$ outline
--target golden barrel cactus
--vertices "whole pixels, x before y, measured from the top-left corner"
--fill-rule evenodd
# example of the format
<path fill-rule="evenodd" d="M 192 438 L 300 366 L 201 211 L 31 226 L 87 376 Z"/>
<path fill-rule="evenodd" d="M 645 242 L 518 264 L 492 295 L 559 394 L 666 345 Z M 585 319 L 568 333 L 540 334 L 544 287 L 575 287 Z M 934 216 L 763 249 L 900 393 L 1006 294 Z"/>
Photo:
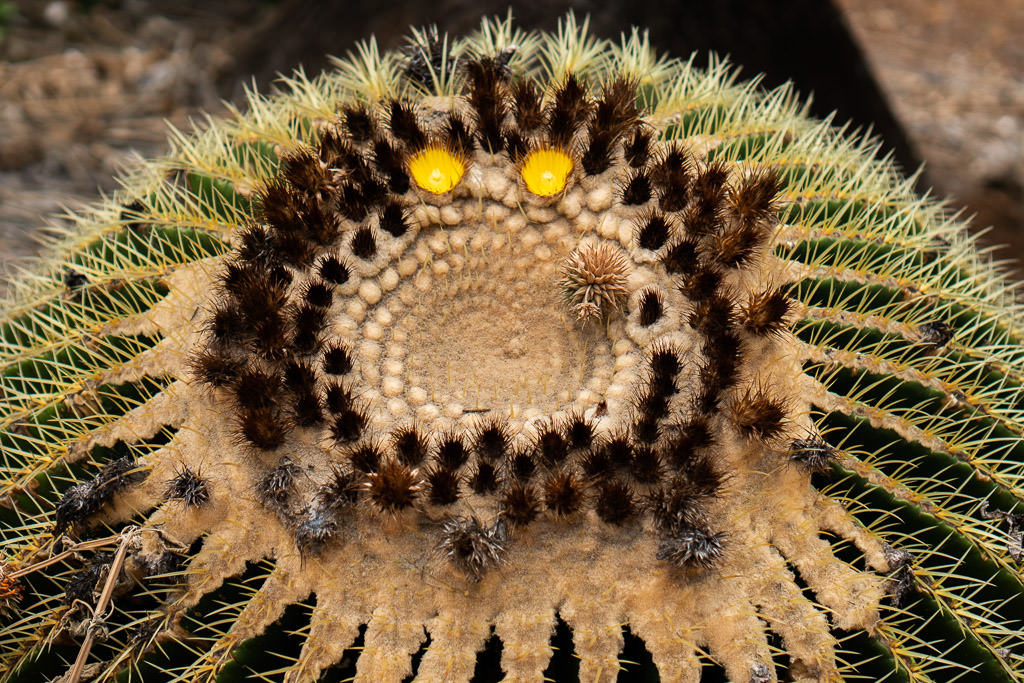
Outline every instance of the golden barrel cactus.
<path fill-rule="evenodd" d="M 462 40 L 415 30 L 405 51 L 382 54 L 372 39 L 321 77 L 294 74 L 278 95 L 251 95 L 247 111 L 192 135 L 174 133 L 167 157 L 142 163 L 123 179 L 123 191 L 82 214 L 42 261 L 15 279 L 2 316 L 2 539 L 0 660 L 3 680 L 369 680 L 610 680 L 623 676 L 667 680 L 1024 680 L 1020 623 L 1022 458 L 1020 407 L 1024 318 L 1007 279 L 940 204 L 918 196 L 872 143 L 811 119 L 790 87 L 764 92 L 716 60 L 705 70 L 654 53 L 639 30 L 609 43 L 569 15 L 552 34 L 529 33 L 497 18 Z"/>

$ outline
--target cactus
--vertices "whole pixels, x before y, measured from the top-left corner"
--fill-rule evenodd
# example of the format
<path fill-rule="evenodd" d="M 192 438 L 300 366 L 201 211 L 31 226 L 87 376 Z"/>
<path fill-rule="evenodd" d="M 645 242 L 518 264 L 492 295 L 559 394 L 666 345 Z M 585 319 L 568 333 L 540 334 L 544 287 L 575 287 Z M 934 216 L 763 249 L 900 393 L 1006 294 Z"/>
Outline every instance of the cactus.
<path fill-rule="evenodd" d="M 733 680 L 1024 680 L 1019 600 L 1022 548 L 1020 390 L 1024 317 L 1006 277 L 941 203 L 919 196 L 870 140 L 811 118 L 790 86 L 765 92 L 720 60 L 703 69 L 655 53 L 637 29 L 615 43 L 593 37 L 570 13 L 551 35 L 521 31 L 507 19 L 488 19 L 467 39 L 415 30 L 402 52 L 382 53 L 373 38 L 321 77 L 291 76 L 279 95 L 250 95 L 248 109 L 193 135 L 173 133 L 167 157 L 141 163 L 123 179 L 123 190 L 81 214 L 39 263 L 14 278 L 0 325 L 3 365 L 0 652 L 4 681 L 127 679 L 401 680 L 494 678 L 610 680 L 621 674 L 690 681 L 722 674 Z"/>

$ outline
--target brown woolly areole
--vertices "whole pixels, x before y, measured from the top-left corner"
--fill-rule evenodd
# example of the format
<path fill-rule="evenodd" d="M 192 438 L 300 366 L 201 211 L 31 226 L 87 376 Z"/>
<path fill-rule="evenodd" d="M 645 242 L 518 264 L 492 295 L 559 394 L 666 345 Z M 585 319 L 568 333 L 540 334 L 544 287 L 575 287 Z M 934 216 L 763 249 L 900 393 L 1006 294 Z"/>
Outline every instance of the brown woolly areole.
<path fill-rule="evenodd" d="M 747 437 L 732 426 L 728 399 L 707 420 L 718 438 L 709 456 L 724 483 L 702 511 L 711 530 L 723 538 L 722 556 L 709 567 L 680 566 L 658 558 L 662 534 L 642 507 L 655 484 L 632 484 L 641 512 L 619 526 L 598 518 L 590 481 L 579 510 L 559 516 L 539 503 L 535 521 L 510 526 L 501 561 L 474 580 L 437 551 L 442 524 L 454 517 L 476 517 L 488 526 L 502 514 L 500 495 L 474 493 L 466 481 L 480 457 L 470 454 L 454 505 L 435 505 L 420 490 L 414 506 L 395 512 L 378 510 L 365 496 L 336 516 L 337 530 L 318 552 L 301 552 L 293 531 L 335 469 L 352 470 L 344 453 L 352 444 L 381 444 L 387 461 L 389 437 L 397 429 L 414 425 L 433 447 L 442 433 L 463 434 L 467 445 L 484 417 L 506 418 L 514 449 L 527 449 L 544 429 L 577 414 L 590 421 L 600 442 L 633 426 L 654 349 L 673 349 L 681 368 L 655 448 L 690 416 L 699 385 L 703 338 L 688 320 L 694 307 L 655 252 L 636 246 L 637 221 L 658 201 L 622 205 L 615 190 L 629 169 L 617 151 L 608 170 L 588 177 L 576 166 L 565 191 L 548 200 L 529 195 L 508 156 L 475 150 L 456 189 L 440 197 L 413 187 L 401 197 L 409 217 L 407 234 L 392 238 L 370 218 L 343 222 L 340 236 L 321 253 L 338 255 L 351 269 L 349 281 L 336 287 L 319 344 L 345 344 L 355 365 L 342 381 L 366 412 L 368 426 L 351 445 L 338 445 L 327 424 L 293 428 L 280 447 L 260 450 L 240 437 L 229 391 L 203 385 L 191 372 L 194 355 L 208 345 L 208 316 L 223 295 L 219 282 L 228 256 L 182 267 L 169 277 L 170 294 L 144 317 L 118 326 L 118 333 L 161 334 L 163 341 L 108 383 L 164 373 L 177 378 L 165 391 L 74 450 L 81 456 L 94 446 L 150 436 L 169 424 L 179 428 L 171 443 L 138 461 L 151 472 L 145 482 L 119 496 L 105 518 L 123 520 L 152 509 L 146 524 L 162 533 L 145 535 L 134 562 L 204 538 L 171 616 L 183 612 L 254 560 L 273 556 L 276 568 L 209 660 L 221 664 L 240 641 L 263 632 L 292 603 L 316 594 L 310 633 L 289 680 L 310 680 L 335 662 L 367 623 L 359 680 L 402 680 L 427 630 L 431 641 L 418 667 L 418 680 L 468 680 L 492 627 L 503 644 L 501 664 L 508 680 L 540 680 L 552 654 L 549 643 L 557 612 L 571 628 L 582 681 L 615 679 L 625 622 L 646 643 L 663 680 L 699 681 L 698 650 L 708 651 L 737 682 L 764 670 L 775 681 L 766 627 L 782 636 L 794 680 L 831 680 L 837 677 L 833 629 L 874 629 L 889 567 L 884 550 L 839 505 L 814 491 L 808 474 L 789 462 L 788 443 L 813 431 L 798 344 L 787 331 L 763 338 L 742 334 L 743 362 L 735 385 L 724 394 L 735 400 L 752 387 L 766 387 L 787 409 L 783 432 L 765 440 Z M 585 243 L 615 245 L 630 261 L 625 305 L 596 321 L 579 322 L 559 289 L 560 268 L 573 251 Z M 726 269 L 720 288 L 738 302 L 791 278 L 783 262 L 771 255 L 769 238 L 743 268 Z M 192 508 L 165 498 L 166 484 L 183 465 L 197 469 L 210 481 L 208 503 Z M 257 482 L 288 460 L 301 468 L 284 508 L 271 511 L 259 495 Z M 853 540 L 875 572 L 857 571 L 833 556 L 823 531 Z M 372 226 L 378 245 L 372 258 L 354 259 L 347 245 L 359 225 Z M 663 315 L 651 325 L 639 324 L 638 299 L 653 287 L 663 296 Z M 316 270 L 294 268 L 288 296 L 297 297 Z M 424 126 L 442 117 L 445 108 L 429 102 L 417 111 Z M 795 569 L 820 604 L 807 600 L 794 578 Z M 755 169 L 733 167 L 729 181 L 735 184 Z M 564 466 L 578 470 L 584 453 L 572 453 Z M 421 482 L 429 461 L 414 471 Z M 688 151 L 700 159 L 698 140 Z"/>

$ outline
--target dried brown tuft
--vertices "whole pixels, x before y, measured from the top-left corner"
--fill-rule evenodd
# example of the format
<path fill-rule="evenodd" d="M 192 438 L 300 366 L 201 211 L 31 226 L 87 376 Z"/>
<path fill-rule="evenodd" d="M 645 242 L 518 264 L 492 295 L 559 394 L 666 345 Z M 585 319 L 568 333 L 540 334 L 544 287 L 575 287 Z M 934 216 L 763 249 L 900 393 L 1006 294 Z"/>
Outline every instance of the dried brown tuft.
<path fill-rule="evenodd" d="M 559 282 L 564 298 L 576 314 L 578 320 L 601 319 L 618 310 L 628 294 L 627 281 L 632 270 L 629 261 L 621 249 L 606 242 L 586 243 L 574 250 L 563 264 L 562 277 Z"/>
<path fill-rule="evenodd" d="M 388 459 L 384 461 L 376 472 L 370 474 L 366 483 L 370 499 L 381 511 L 394 513 L 412 506 L 419 492 L 420 487 L 416 471 L 395 460 Z"/>
<path fill-rule="evenodd" d="M 772 395 L 765 385 L 755 384 L 733 398 L 728 407 L 728 412 L 734 426 L 744 437 L 766 441 L 772 441 L 783 433 L 789 421 L 788 417 L 787 402 L 782 398 Z"/>

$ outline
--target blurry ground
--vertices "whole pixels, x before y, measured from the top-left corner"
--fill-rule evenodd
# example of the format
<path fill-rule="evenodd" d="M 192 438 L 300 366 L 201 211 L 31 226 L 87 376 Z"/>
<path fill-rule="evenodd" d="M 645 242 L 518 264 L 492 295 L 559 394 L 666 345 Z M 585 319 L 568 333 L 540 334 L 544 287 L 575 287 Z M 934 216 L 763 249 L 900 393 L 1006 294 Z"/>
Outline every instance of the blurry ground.
<path fill-rule="evenodd" d="M 318 20 L 314 9 L 303 29 L 285 34 L 275 29 L 301 3 L 224 0 L 193 7 L 180 0 L 130 0 L 84 1 L 20 0 L 0 42 L 0 264 L 35 252 L 31 236 L 44 222 L 43 216 L 93 200 L 99 192 L 114 189 L 113 174 L 135 152 L 147 157 L 165 150 L 166 120 L 180 127 L 201 112 L 222 113 L 222 98 L 240 102 L 241 87 L 254 72 L 264 86 L 275 71 L 290 69 Z M 999 255 L 1024 258 L 1024 40 L 1024 0 L 837 0 L 918 156 L 927 163 L 924 183 L 977 215 L 977 226 L 994 225 L 989 241 L 1012 245 Z M 357 2 L 351 5 L 352 21 L 335 29 L 335 35 L 358 37 L 405 28 L 402 13 Z M 478 14 L 477 4 L 452 1 L 436 11 L 448 19 Z M 351 48 L 350 40 L 339 39 L 332 51 L 341 54 Z M 529 23 L 530 7 L 516 13 Z M 381 40 L 394 47 L 397 34 Z"/>
<path fill-rule="evenodd" d="M 924 187 L 933 186 L 939 195 L 949 195 L 970 214 L 976 214 L 975 226 L 994 226 L 987 238 L 988 243 L 1010 245 L 998 254 L 1024 261 L 1024 0 L 837 0 L 892 106 L 926 166 Z"/>
<path fill-rule="evenodd" d="M 135 153 L 154 156 L 166 148 L 167 121 L 182 127 L 202 109 L 217 113 L 228 82 L 237 80 L 231 54 L 236 42 L 245 42 L 248 2 L 221 2 L 217 13 L 180 9 L 184 2 L 124 2 L 115 7 L 99 4 L 84 12 L 82 3 L 21 0 L 0 43 L 0 261 L 31 254 L 35 249 L 30 235 L 44 223 L 43 217 L 94 199 L 99 191 L 114 190 L 113 173 Z"/>

